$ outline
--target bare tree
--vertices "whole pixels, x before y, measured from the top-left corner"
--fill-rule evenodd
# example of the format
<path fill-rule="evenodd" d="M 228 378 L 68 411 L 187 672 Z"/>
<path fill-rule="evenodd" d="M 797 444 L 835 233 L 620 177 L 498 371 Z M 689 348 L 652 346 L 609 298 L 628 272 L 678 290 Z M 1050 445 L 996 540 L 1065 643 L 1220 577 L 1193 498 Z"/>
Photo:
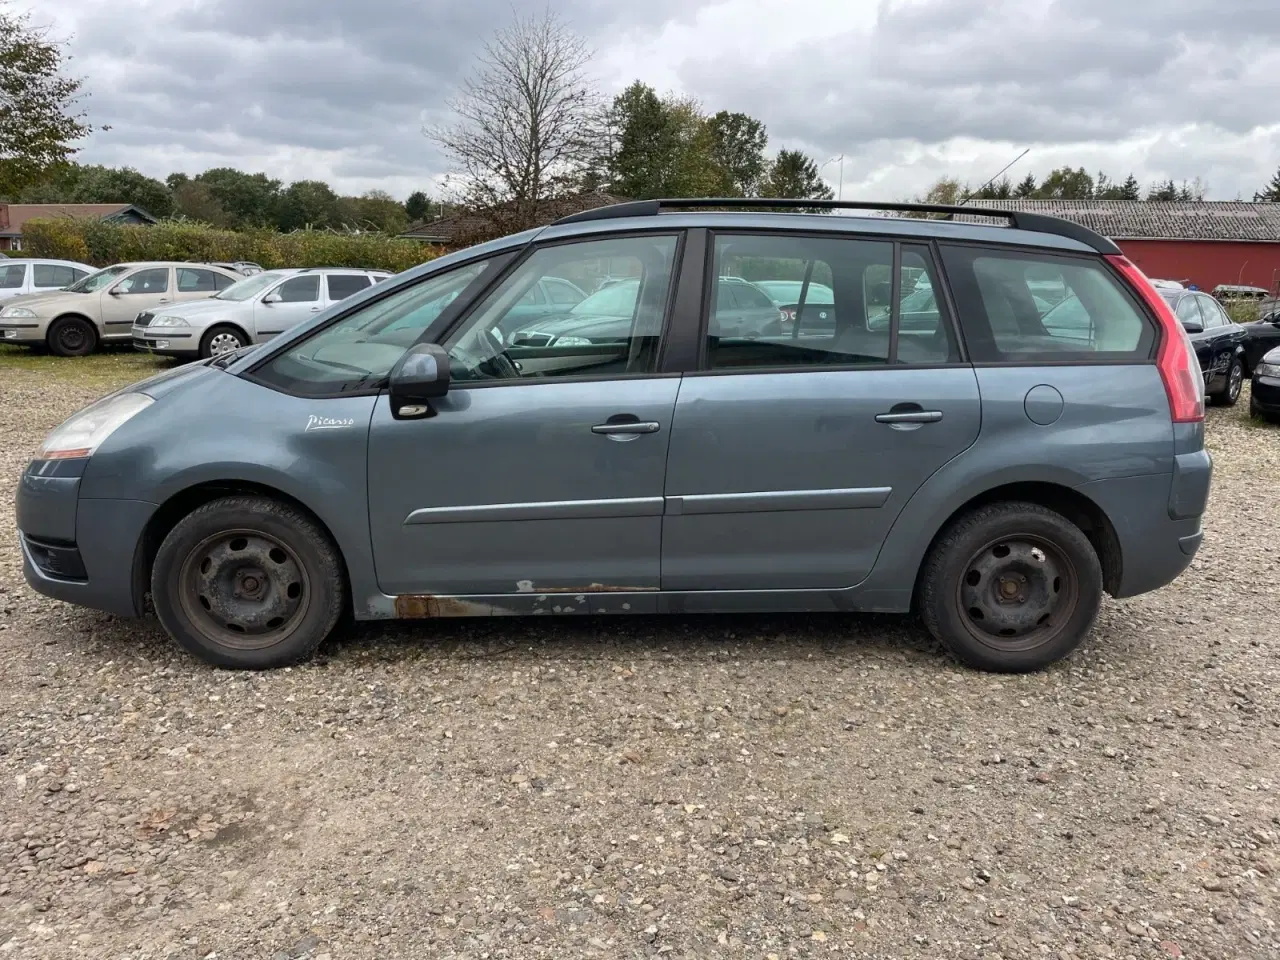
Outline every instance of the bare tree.
<path fill-rule="evenodd" d="M 579 186 L 588 167 L 599 154 L 594 121 L 598 116 L 598 97 L 587 73 L 592 51 L 549 9 L 541 15 L 519 16 L 486 44 L 475 73 L 464 82 L 459 96 L 449 104 L 459 120 L 453 125 L 428 131 L 455 163 L 462 201 L 470 206 L 502 212 L 503 228 L 518 229 L 536 223 L 539 204 Z"/>

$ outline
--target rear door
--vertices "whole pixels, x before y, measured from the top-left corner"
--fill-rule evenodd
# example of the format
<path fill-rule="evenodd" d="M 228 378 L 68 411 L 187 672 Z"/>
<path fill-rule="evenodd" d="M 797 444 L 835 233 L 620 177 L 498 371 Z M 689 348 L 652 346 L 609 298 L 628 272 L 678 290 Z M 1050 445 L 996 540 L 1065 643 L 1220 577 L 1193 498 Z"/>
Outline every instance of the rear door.
<path fill-rule="evenodd" d="M 952 324 L 941 310 L 909 332 L 897 329 L 903 274 L 927 273 L 936 288 L 940 281 L 929 247 L 877 239 L 726 233 L 713 237 L 710 277 L 740 276 L 748 280 L 808 280 L 834 289 L 833 325 L 806 332 L 804 324 L 762 336 L 740 329 L 737 316 L 722 324 L 719 312 L 733 310 L 720 288 L 710 297 L 701 369 L 684 377 L 677 402 L 668 466 L 662 545 L 662 587 L 674 591 L 789 589 L 835 589 L 855 585 L 869 574 L 886 534 L 903 505 L 930 475 L 977 440 L 980 423 L 980 401 L 974 370 L 961 361 Z"/>
<path fill-rule="evenodd" d="M 178 267 L 176 271 L 176 302 L 183 302 L 208 298 L 231 284 L 231 280 L 212 270 L 192 267 Z"/>
<path fill-rule="evenodd" d="M 347 273 L 331 273 L 326 275 L 325 280 L 326 306 L 342 301 L 348 297 L 365 289 L 373 283 L 367 274 Z"/>
<path fill-rule="evenodd" d="M 27 263 L 6 263 L 0 260 L 0 299 L 6 299 L 30 292 L 27 279 L 29 271 Z"/>
<path fill-rule="evenodd" d="M 166 266 L 140 268 L 128 274 L 103 293 L 100 300 L 101 307 L 102 333 L 105 338 L 131 338 L 131 327 L 138 313 L 167 305 L 174 300 L 173 268 Z"/>

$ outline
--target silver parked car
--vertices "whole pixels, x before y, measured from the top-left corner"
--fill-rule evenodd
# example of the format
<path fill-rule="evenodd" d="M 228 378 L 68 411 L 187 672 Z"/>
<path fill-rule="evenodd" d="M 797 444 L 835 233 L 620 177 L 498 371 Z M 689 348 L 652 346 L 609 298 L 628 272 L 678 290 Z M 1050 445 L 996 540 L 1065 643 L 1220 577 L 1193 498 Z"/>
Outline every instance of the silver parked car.
<path fill-rule="evenodd" d="M 0 311 L 0 342 L 31 346 L 45 345 L 58 356 L 82 356 L 94 352 L 100 344 L 129 340 L 132 324 L 139 311 L 209 297 L 240 279 L 240 275 L 224 268 L 180 262 L 153 262 L 120 263 L 88 275 L 62 290 L 13 298 Z"/>
<path fill-rule="evenodd" d="M 814 207 L 820 200 L 639 201 L 603 208 L 439 258 L 333 305 L 266 344 L 170 370 L 90 405 L 48 435 L 17 485 L 16 515 L 26 580 L 42 594 L 121 615 L 142 615 L 149 595 L 161 624 L 182 647 L 222 667 L 261 668 L 294 662 L 315 650 L 345 614 L 359 620 L 467 616 L 822 611 L 919 612 L 927 628 L 968 664 L 997 671 L 1033 671 L 1071 653 L 1090 632 L 1105 593 L 1121 599 L 1165 587 L 1189 567 L 1201 543 L 1213 466 L 1205 447 L 1204 388 L 1188 335 L 1164 300 L 1113 242 L 1076 224 L 1029 213 L 982 211 L 1008 226 L 915 218 L 719 212 L 704 207 Z M 569 277 L 583 291 L 608 274 L 639 285 L 617 333 L 520 344 L 493 334 L 540 280 Z M 749 326 L 717 277 L 750 274 L 762 280 L 830 276 L 832 326 L 812 333 Z M 1079 302 L 1087 324 L 1046 325 L 1031 286 L 1050 275 Z M 905 325 L 902 290 L 923 274 L 938 295 Z M 889 209 L 967 214 L 971 208 L 888 204 Z M 884 330 L 869 323 L 888 304 Z"/>
<path fill-rule="evenodd" d="M 348 269 L 307 268 L 265 271 L 242 279 L 205 301 L 173 305 L 138 313 L 131 330 L 135 349 L 168 356 L 206 358 L 268 340 L 338 302 L 392 275 L 387 271 Z"/>
<path fill-rule="evenodd" d="M 21 259 L 7 259 L 0 266 L 0 301 L 30 294 L 50 292 L 64 288 L 97 270 L 93 267 L 82 263 L 58 259 L 25 258 Z"/>

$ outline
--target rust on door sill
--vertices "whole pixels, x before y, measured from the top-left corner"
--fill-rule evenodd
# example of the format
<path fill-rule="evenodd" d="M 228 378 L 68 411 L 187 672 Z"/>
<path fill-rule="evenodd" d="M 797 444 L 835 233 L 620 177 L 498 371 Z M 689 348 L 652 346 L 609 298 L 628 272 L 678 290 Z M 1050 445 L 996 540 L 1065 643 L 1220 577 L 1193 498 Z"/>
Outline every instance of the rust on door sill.
<path fill-rule="evenodd" d="M 400 595 L 395 598 L 395 610 L 397 618 L 410 619 L 449 617 L 491 616 L 504 611 L 489 605 L 452 597 L 439 597 L 431 595 Z"/>

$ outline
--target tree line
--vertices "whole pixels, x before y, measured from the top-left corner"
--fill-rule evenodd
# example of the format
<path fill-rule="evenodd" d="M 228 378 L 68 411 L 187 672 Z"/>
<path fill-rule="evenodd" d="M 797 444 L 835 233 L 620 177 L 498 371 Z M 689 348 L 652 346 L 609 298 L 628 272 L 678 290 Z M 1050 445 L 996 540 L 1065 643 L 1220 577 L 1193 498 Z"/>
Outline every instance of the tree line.
<path fill-rule="evenodd" d="M 31 184 L 11 195 L 13 202 L 38 203 L 131 203 L 155 216 L 195 220 L 226 229 L 271 228 L 286 232 L 299 229 L 333 229 L 350 232 L 402 233 L 411 223 L 425 219 L 434 207 L 424 191 L 415 192 L 403 204 L 384 191 L 374 190 L 359 196 L 341 196 L 321 180 L 300 180 L 287 185 L 262 173 L 251 173 L 231 168 L 214 168 L 193 176 L 181 172 L 171 174 L 163 181 L 145 175 L 131 168 L 66 163 L 56 166 L 43 181 Z"/>
<path fill-rule="evenodd" d="M 1016 183 L 1005 177 L 975 189 L 955 178 L 944 176 L 938 180 L 918 199 L 923 202 L 953 204 L 965 199 L 994 200 L 1021 199 L 1063 200 L 1186 201 L 1202 201 L 1207 190 L 1199 178 L 1179 183 L 1169 180 L 1143 186 L 1131 172 L 1123 181 L 1116 181 L 1102 171 L 1092 176 L 1083 168 L 1065 166 L 1052 171 L 1041 180 L 1031 173 Z"/>

